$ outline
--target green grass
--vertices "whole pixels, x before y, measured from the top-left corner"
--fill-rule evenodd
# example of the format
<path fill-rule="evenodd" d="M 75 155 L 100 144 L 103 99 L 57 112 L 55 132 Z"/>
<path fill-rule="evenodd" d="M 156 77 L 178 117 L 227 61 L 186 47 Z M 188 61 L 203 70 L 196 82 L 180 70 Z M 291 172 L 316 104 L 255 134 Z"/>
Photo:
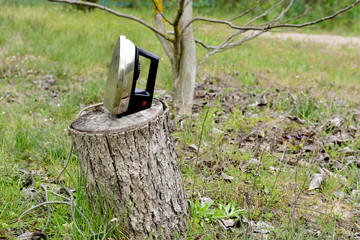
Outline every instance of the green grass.
<path fill-rule="evenodd" d="M 187 193 L 192 196 L 193 204 L 201 195 L 213 199 L 212 208 L 204 209 L 195 204 L 192 209 L 192 219 L 189 223 L 189 240 L 204 234 L 205 239 L 232 239 L 237 236 L 246 239 L 260 239 L 259 234 L 252 232 L 244 225 L 233 233 L 225 230 L 217 224 L 217 216 L 226 214 L 225 206 L 231 206 L 245 211 L 238 214 L 224 216 L 235 221 L 242 215 L 250 220 L 271 222 L 274 227 L 269 236 L 273 239 L 322 239 L 333 236 L 339 238 L 351 235 L 351 228 L 357 229 L 358 219 L 341 221 L 341 214 L 330 210 L 336 202 L 332 193 L 338 189 L 349 195 L 354 188 L 360 190 L 358 168 L 354 164 L 343 170 L 334 170 L 334 174 L 340 173 L 348 180 L 347 184 L 338 179 L 327 179 L 313 195 L 306 196 L 310 176 L 319 170 L 310 165 L 320 153 L 306 153 L 296 166 L 291 162 L 296 158 L 291 154 L 302 149 L 301 141 L 281 140 L 288 145 L 286 158 L 282 159 L 283 152 L 260 151 L 256 146 L 244 146 L 241 139 L 262 125 L 265 137 L 271 134 L 275 138 L 293 134 L 303 127 L 308 128 L 339 115 L 345 117 L 345 126 L 356 125 L 351 116 L 354 109 L 358 108 L 356 97 L 360 88 L 359 51 L 349 48 L 326 48 L 321 45 L 288 41 L 283 42 L 260 38 L 247 43 L 240 47 L 214 56 L 206 61 L 200 70 L 199 83 L 203 77 L 228 85 L 216 101 L 208 102 L 209 108 L 201 111 L 197 117 L 186 118 L 182 126 L 179 122 L 174 135 L 178 140 L 179 160 Z M 19 4 L 2 1 L 0 6 L 0 237 L 13 237 L 19 227 L 29 230 L 44 229 L 47 219 L 47 208 L 38 208 L 19 221 L 19 216 L 28 208 L 39 202 L 44 193 L 40 185 L 46 185 L 56 188 L 55 178 L 62 167 L 69 151 L 71 140 L 66 129 L 81 108 L 90 104 L 102 102 L 108 65 L 116 39 L 121 34 L 125 35 L 139 46 L 159 55 L 161 60 L 156 88 L 171 91 L 171 67 L 162 48 L 153 33 L 139 25 L 98 11 L 84 13 L 67 6 L 29 1 Z M 84 186 L 78 175 L 76 155 L 72 155 L 68 170 L 61 180 L 66 186 L 76 190 L 77 203 L 83 210 L 95 231 L 103 231 L 114 213 L 111 207 L 102 215 L 102 199 L 97 199 L 95 206 L 91 205 L 85 195 Z M 61 239 L 72 236 L 76 239 L 83 239 L 75 228 L 68 205 L 53 205 L 50 223 L 45 232 L 50 239 Z M 196 23 L 196 37 L 215 43 L 226 37 L 227 29 Z M 229 114 L 220 101 L 235 91 L 247 92 L 250 97 L 238 100 L 234 109 Z M 18 170 L 34 171 L 32 187 L 36 194 L 32 197 L 24 197 L 26 175 Z M 328 144 L 326 153 L 341 162 L 346 160 L 347 154 L 340 151 L 345 147 Z M 262 93 L 265 89 L 270 104 L 263 109 L 249 105 L 257 102 L 250 96 Z M 305 126 L 280 119 L 274 112 L 284 115 L 292 115 L 306 120 Z M 121 10 L 150 20 L 152 12 L 141 9 L 121 9 Z M 81 216 L 76 215 L 76 220 L 84 234 L 90 234 L 90 229 Z M 356 138 L 346 145 L 358 154 L 360 143 L 357 131 Z M 299 195 L 296 220 L 292 219 L 295 194 Z M 254 163 L 246 170 L 240 169 L 255 156 L 261 164 Z M 201 148 L 198 156 L 187 149 L 192 143 Z M 328 212 L 321 216 L 308 211 L 309 206 Z M 123 234 L 120 228 L 105 237 L 122 238 Z M 45 87 L 47 75 L 51 75 L 55 82 Z M 230 181 L 216 176 L 222 172 L 234 179 Z M 197 53 L 198 59 L 207 53 L 199 47 Z M 347 209 L 354 210 L 355 203 L 346 204 L 342 202 Z M 325 137 L 332 134 L 322 130 L 317 136 Z M 219 11 L 213 14 L 220 17 L 227 13 Z M 52 200 L 62 200 L 58 196 L 50 194 Z M 208 84 L 205 92 L 212 90 L 213 86 Z M 274 132 L 275 125 L 280 131 Z M 202 141 L 198 143 L 202 132 Z"/>

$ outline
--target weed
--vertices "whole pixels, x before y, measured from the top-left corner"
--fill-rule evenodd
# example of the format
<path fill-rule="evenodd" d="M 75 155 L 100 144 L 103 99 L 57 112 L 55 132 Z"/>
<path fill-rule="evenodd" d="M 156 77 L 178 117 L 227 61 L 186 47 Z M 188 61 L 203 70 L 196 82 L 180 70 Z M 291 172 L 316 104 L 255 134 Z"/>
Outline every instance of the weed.
<path fill-rule="evenodd" d="M 217 219 L 222 219 L 239 218 L 243 213 L 244 215 L 244 210 L 242 209 L 237 208 L 235 203 L 233 202 L 231 202 L 226 205 L 220 204 L 218 204 L 218 209 L 216 209 L 214 215 L 213 213 L 212 218 Z"/>

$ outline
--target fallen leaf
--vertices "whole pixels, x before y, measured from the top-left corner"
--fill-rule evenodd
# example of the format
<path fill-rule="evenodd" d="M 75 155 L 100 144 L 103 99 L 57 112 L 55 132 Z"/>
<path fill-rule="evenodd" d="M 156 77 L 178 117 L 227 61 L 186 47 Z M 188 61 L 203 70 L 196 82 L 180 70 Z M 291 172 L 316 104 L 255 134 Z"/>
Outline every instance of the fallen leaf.
<path fill-rule="evenodd" d="M 315 174 L 314 174 L 311 179 L 310 182 L 308 190 L 310 191 L 315 189 L 319 188 L 324 179 L 324 175 L 319 173 Z"/>
<path fill-rule="evenodd" d="M 360 122 L 360 111 L 356 109 L 354 109 L 353 117 L 352 117 L 354 121 L 359 122 Z"/>
<path fill-rule="evenodd" d="M 220 219 L 219 222 L 224 228 L 226 230 L 227 230 L 234 227 L 235 226 L 235 222 L 233 220 L 229 219 L 230 220 Z"/>
<path fill-rule="evenodd" d="M 212 132 L 215 134 L 227 134 L 225 132 L 217 128 L 212 128 Z"/>
<path fill-rule="evenodd" d="M 274 229 L 274 227 L 269 223 L 267 223 L 263 221 L 259 221 L 254 228 L 254 232 L 265 234 L 268 233 Z"/>
<path fill-rule="evenodd" d="M 305 152 L 313 152 L 319 148 L 315 146 L 316 145 L 311 144 L 309 145 L 308 145 L 303 148 Z"/>
<path fill-rule="evenodd" d="M 265 137 L 265 135 L 264 131 L 260 130 L 255 130 L 251 132 L 245 137 L 245 140 L 252 141 L 259 139 L 261 139 Z"/>
<path fill-rule="evenodd" d="M 220 177 L 226 181 L 230 182 L 234 180 L 234 177 L 228 175 L 223 172 L 221 172 Z"/>
<path fill-rule="evenodd" d="M 256 158 L 251 158 L 247 163 L 241 166 L 240 165 L 240 169 L 244 172 L 245 172 L 252 169 L 252 166 L 256 165 L 254 166 L 256 166 L 260 164 L 260 161 Z"/>
<path fill-rule="evenodd" d="M 27 231 L 16 238 L 18 240 L 39 240 L 43 239 L 45 240 L 46 238 L 46 236 L 42 233 L 40 231 L 36 231 L 32 232 Z"/>
<path fill-rule="evenodd" d="M 307 122 L 305 120 L 301 119 L 296 116 L 287 116 L 289 120 L 290 119 L 292 121 L 293 121 L 299 124 L 304 124 Z"/>
<path fill-rule="evenodd" d="M 199 198 L 200 204 L 200 206 L 202 206 L 207 203 L 210 202 L 214 202 L 211 198 L 205 197 L 201 197 Z"/>
<path fill-rule="evenodd" d="M 203 234 L 200 235 L 193 240 L 204 240 L 205 239 L 205 235 Z"/>
<path fill-rule="evenodd" d="M 332 143 L 339 145 L 340 145 L 349 141 L 350 139 L 349 135 L 346 132 L 340 131 L 335 135 L 331 135 L 329 136 L 325 139 L 329 144 L 329 142 Z"/>
<path fill-rule="evenodd" d="M 190 146 L 189 144 L 189 149 L 195 152 L 197 152 L 199 150 L 197 146 L 195 144 L 191 144 Z"/>

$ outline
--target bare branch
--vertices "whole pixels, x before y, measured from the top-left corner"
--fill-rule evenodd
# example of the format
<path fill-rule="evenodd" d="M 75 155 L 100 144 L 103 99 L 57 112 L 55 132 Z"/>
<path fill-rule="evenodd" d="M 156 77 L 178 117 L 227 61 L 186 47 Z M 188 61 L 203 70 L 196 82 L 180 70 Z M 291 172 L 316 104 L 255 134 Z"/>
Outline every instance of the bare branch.
<path fill-rule="evenodd" d="M 258 5 L 259 7 L 259 4 L 261 0 L 258 0 L 252 7 L 241 14 L 229 20 L 229 22 L 230 22 L 242 17 L 247 14 L 254 10 Z"/>
<path fill-rule="evenodd" d="M 267 15 L 270 11 L 284 2 L 284 0 L 281 0 L 276 4 L 269 8 L 264 13 L 253 19 L 241 27 L 235 26 L 229 21 L 225 21 L 213 19 L 195 18 L 192 20 L 196 19 L 216 23 L 225 24 L 233 28 L 237 29 L 237 31 L 231 35 L 220 44 L 217 46 L 210 46 L 200 40 L 196 40 L 196 43 L 207 49 L 212 51 L 205 55 L 199 63 L 198 67 L 209 57 L 219 52 L 239 46 L 245 42 L 255 38 L 260 35 L 274 28 L 285 27 L 303 27 L 311 25 L 333 18 L 342 13 L 352 8 L 360 2 L 360 0 L 357 0 L 351 5 L 338 11 L 331 15 L 314 21 L 301 24 L 289 24 L 281 23 L 283 24 L 272 25 L 272 24 L 281 20 L 289 10 L 293 4 L 295 0 L 291 0 L 288 5 L 279 15 L 279 16 L 265 26 L 263 27 L 258 26 L 254 27 L 247 27 L 247 25 Z M 254 30 L 257 32 L 250 35 L 245 38 L 235 42 L 231 42 L 236 36 L 249 30 Z M 305 15 L 310 11 L 308 11 L 300 16 L 287 20 L 288 21 L 296 19 Z"/>
<path fill-rule="evenodd" d="M 300 15 L 286 20 L 280 23 L 282 24 L 296 20 L 301 18 L 307 15 L 312 9 L 313 8 L 310 8 L 308 9 L 303 13 Z"/>
<path fill-rule="evenodd" d="M 161 9 L 159 9 L 158 4 L 154 1 L 156 0 L 152 0 L 154 5 L 154 6 L 159 14 L 160 14 L 163 19 L 171 25 L 173 25 L 173 23 L 166 18 L 163 13 L 163 10 Z"/>
<path fill-rule="evenodd" d="M 119 17 L 126 18 L 137 22 L 148 28 L 157 34 L 161 35 L 164 38 L 169 41 L 173 41 L 168 37 L 167 34 L 159 30 L 144 20 L 133 16 L 121 13 L 118 12 L 112 9 L 106 7 L 102 5 L 94 3 L 80 1 L 66 0 L 47 0 L 51 2 L 56 2 L 73 4 L 94 7 L 103 10 Z"/>
<path fill-rule="evenodd" d="M 247 26 L 261 18 L 266 17 L 264 16 L 268 15 L 269 12 L 277 7 L 282 4 L 285 0 L 282 0 L 273 5 L 269 8 L 262 14 L 254 18 L 245 24 L 244 26 Z"/>
<path fill-rule="evenodd" d="M 204 63 L 207 58 L 213 55 L 218 52 L 220 52 L 229 41 L 233 38 L 236 33 L 233 34 L 226 39 L 220 44 L 214 48 L 214 50 L 206 54 L 201 60 L 197 66 L 197 70 L 199 70 L 200 66 Z"/>
<path fill-rule="evenodd" d="M 217 47 L 216 46 L 212 46 L 208 45 L 202 41 L 198 39 L 195 39 L 195 42 L 204 48 L 209 50 L 212 49 L 216 49 Z"/>
<path fill-rule="evenodd" d="M 290 9 L 294 3 L 295 0 L 291 0 L 287 7 L 279 14 L 279 16 L 272 21 L 270 22 L 269 26 L 273 24 L 274 23 L 278 22 L 278 21 L 282 20 L 285 15 Z"/>
<path fill-rule="evenodd" d="M 280 23 L 282 24 L 296 20 L 301 18 L 307 15 L 312 9 L 311 6 L 310 8 L 305 11 L 305 12 L 300 15 L 286 20 Z M 272 22 L 266 22 L 268 23 L 264 23 L 257 25 L 258 27 L 262 26 L 266 26 L 270 24 Z"/>
<path fill-rule="evenodd" d="M 234 24 L 228 21 L 224 20 L 213 19 L 209 18 L 200 17 L 196 17 L 192 19 L 183 29 L 185 29 L 191 24 L 196 21 L 202 21 L 221 24 L 227 25 L 232 28 L 234 29 L 243 30 L 260 30 L 264 28 L 256 27 L 241 27 Z"/>
<path fill-rule="evenodd" d="M 259 19 L 266 16 L 269 12 L 278 6 L 282 4 L 285 0 L 282 0 L 280 1 L 269 8 L 262 14 L 256 17 L 248 22 L 242 26 L 237 26 L 230 22 L 233 20 L 228 21 L 222 20 L 213 19 L 201 17 L 196 17 L 192 19 L 189 23 L 184 29 L 193 22 L 198 21 L 203 21 L 210 22 L 214 23 L 225 24 L 234 29 L 243 30 L 258 30 L 260 31 L 264 28 L 258 27 L 246 27 L 249 25 Z"/>
<path fill-rule="evenodd" d="M 227 44 L 222 50 L 222 51 L 236 47 L 243 44 L 244 43 L 257 37 L 266 32 L 268 31 L 266 30 L 262 30 L 264 31 L 258 31 L 254 34 L 250 35 L 247 37 L 243 39 L 233 43 Z"/>
<path fill-rule="evenodd" d="M 240 31 L 235 32 L 219 45 L 217 46 L 218 47 L 208 46 L 206 44 L 202 45 L 205 47 L 206 45 L 208 48 L 209 49 L 214 49 L 214 50 L 210 52 L 203 57 L 199 63 L 197 67 L 198 68 L 204 63 L 206 59 L 215 54 L 238 46 L 241 45 L 246 42 L 253 39 L 266 32 L 268 32 L 266 30 L 260 31 L 258 31 L 254 34 L 252 34 L 245 38 L 240 40 L 233 43 L 230 43 L 231 40 L 236 36 L 244 32 L 245 31 L 238 30 Z"/>
<path fill-rule="evenodd" d="M 342 13 L 347 11 L 354 7 L 358 4 L 360 3 L 360 0 L 356 0 L 355 2 L 347 7 L 340 10 L 336 12 L 331 15 L 324 17 L 320 19 L 305 23 L 301 24 L 280 24 L 269 27 L 267 27 L 267 29 L 278 28 L 282 27 L 297 28 L 301 28 L 307 26 L 313 25 L 330 19 L 334 18 Z"/>
<path fill-rule="evenodd" d="M 267 31 L 276 28 L 286 27 L 289 28 L 301 28 L 307 26 L 313 25 L 330 19 L 334 18 L 342 13 L 347 11 L 359 4 L 360 0 L 356 0 L 350 5 L 336 12 L 331 15 L 325 17 L 309 22 L 301 24 L 282 24 L 272 25 L 270 24 L 265 27 L 253 26 L 255 27 L 238 26 L 228 21 L 208 18 L 198 17 L 193 18 L 184 28 L 185 29 L 191 24 L 196 21 L 203 21 L 227 25 L 232 28 L 234 29 L 247 31 L 251 30 L 260 31 Z M 282 13 L 276 19 L 277 21 L 277 19 L 281 20 Z M 284 14 L 289 10 L 283 10 Z"/>

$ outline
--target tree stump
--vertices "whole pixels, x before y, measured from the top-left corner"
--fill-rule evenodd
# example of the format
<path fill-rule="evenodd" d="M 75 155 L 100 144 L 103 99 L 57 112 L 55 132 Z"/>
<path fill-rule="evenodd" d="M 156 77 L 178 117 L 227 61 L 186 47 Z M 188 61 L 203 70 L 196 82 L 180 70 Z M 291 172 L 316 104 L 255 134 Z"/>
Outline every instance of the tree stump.
<path fill-rule="evenodd" d="M 188 206 L 181 177 L 181 173 L 169 128 L 169 109 L 166 103 L 154 99 L 152 107 L 146 110 L 118 118 L 111 115 L 102 107 L 85 114 L 74 120 L 69 127 L 70 134 L 72 138 L 79 162 L 82 175 L 86 176 L 88 195 L 100 194 L 112 196 L 117 210 L 121 214 L 129 211 L 125 226 L 126 232 L 130 233 L 132 239 L 155 239 L 182 239 L 187 235 L 188 211 Z M 127 209 L 131 200 L 131 208 Z"/>

